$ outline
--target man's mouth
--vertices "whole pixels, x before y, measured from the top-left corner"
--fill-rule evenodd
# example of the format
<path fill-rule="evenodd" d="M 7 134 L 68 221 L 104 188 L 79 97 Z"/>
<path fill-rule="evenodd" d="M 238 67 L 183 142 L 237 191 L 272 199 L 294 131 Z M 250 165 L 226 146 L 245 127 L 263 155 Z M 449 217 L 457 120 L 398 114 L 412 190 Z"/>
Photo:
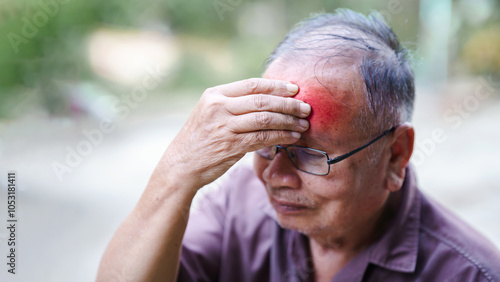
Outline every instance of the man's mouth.
<path fill-rule="evenodd" d="M 302 205 L 296 203 L 279 200 L 276 199 L 271 197 L 271 203 L 274 208 L 278 213 L 283 214 L 296 214 L 305 211 L 305 210 L 310 209 L 306 206 Z"/>

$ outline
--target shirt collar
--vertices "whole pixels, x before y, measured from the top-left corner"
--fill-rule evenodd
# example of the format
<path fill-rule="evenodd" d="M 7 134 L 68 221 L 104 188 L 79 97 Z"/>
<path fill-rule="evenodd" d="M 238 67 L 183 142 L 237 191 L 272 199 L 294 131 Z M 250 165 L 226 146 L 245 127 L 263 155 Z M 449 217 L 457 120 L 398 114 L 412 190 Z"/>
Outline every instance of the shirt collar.
<path fill-rule="evenodd" d="M 374 264 L 394 271 L 405 272 L 413 272 L 416 267 L 418 251 L 420 222 L 420 195 L 417 187 L 416 178 L 411 167 L 409 165 L 406 169 L 406 176 L 401 191 L 402 192 L 400 205 L 397 211 L 397 215 L 379 240 L 370 247 L 369 254 L 369 261 Z"/>

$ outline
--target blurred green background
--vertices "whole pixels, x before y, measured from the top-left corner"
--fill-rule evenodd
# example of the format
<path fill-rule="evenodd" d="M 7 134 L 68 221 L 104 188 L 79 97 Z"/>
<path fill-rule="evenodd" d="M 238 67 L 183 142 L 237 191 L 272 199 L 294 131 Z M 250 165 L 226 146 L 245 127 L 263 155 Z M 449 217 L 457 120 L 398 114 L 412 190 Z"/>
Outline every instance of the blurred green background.
<path fill-rule="evenodd" d="M 440 83 L 454 76 L 473 75 L 500 75 L 500 4 L 492 0 L 429 0 L 327 1 L 313 0 L 307 1 L 203 0 L 193 1 L 171 0 L 166 1 L 146 0 L 142 1 L 124 0 L 2 0 L 0 5 L 0 63 L 0 118 L 11 118 L 41 109 L 51 115 L 70 115 L 83 106 L 74 93 L 77 88 L 78 95 L 94 97 L 104 93 L 115 95 L 125 90 L 131 77 L 123 78 L 111 64 L 117 60 L 134 60 L 134 53 L 125 53 L 103 63 L 113 50 L 119 53 L 131 45 L 139 49 L 141 39 L 146 44 L 156 45 L 159 52 L 140 57 L 140 48 L 135 56 L 136 64 L 123 64 L 121 71 L 125 73 L 127 68 L 142 68 L 145 62 L 163 59 L 161 67 L 169 71 L 169 79 L 157 90 L 170 95 L 196 93 L 210 86 L 260 75 L 263 61 L 293 24 L 317 12 L 332 11 L 339 7 L 351 8 L 364 14 L 376 9 L 384 16 L 407 46 L 415 51 L 415 60 L 418 80 L 427 83 Z M 15 107 L 31 95 L 36 95 L 21 107 Z M 106 42 L 94 46 L 97 36 Z M 91 87 L 81 87 L 82 82 Z M 99 62 L 91 62 L 91 57 Z M 99 67 L 107 70 L 99 72 Z M 136 69 L 135 75 L 142 73 Z"/>

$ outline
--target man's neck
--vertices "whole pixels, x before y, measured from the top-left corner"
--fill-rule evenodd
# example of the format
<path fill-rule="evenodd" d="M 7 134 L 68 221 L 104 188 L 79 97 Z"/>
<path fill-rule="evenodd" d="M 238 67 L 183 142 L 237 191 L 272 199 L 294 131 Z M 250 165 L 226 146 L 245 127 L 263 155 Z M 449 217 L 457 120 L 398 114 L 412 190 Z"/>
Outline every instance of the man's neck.
<path fill-rule="evenodd" d="M 401 191 L 390 194 L 383 208 L 368 221 L 358 228 L 352 228 L 349 233 L 334 237 L 330 234 L 313 235 L 309 235 L 309 244 L 311 253 L 314 263 L 316 281 L 330 281 L 333 276 L 357 255 L 379 239 L 387 228 L 390 222 L 398 209 L 401 198 Z"/>

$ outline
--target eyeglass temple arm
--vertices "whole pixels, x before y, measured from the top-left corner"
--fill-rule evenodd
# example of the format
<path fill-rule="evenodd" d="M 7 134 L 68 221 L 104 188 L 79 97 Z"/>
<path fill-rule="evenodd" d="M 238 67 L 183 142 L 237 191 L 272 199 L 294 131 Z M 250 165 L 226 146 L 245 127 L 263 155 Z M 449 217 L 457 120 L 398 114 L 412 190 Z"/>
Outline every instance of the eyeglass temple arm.
<path fill-rule="evenodd" d="M 362 146 L 346 154 L 328 160 L 327 162 L 329 165 L 334 164 L 343 160 L 355 154 L 360 151 L 369 146 L 381 138 L 393 131 L 397 126 L 395 126 L 390 129 L 387 130 L 379 136 L 373 140 Z"/>

